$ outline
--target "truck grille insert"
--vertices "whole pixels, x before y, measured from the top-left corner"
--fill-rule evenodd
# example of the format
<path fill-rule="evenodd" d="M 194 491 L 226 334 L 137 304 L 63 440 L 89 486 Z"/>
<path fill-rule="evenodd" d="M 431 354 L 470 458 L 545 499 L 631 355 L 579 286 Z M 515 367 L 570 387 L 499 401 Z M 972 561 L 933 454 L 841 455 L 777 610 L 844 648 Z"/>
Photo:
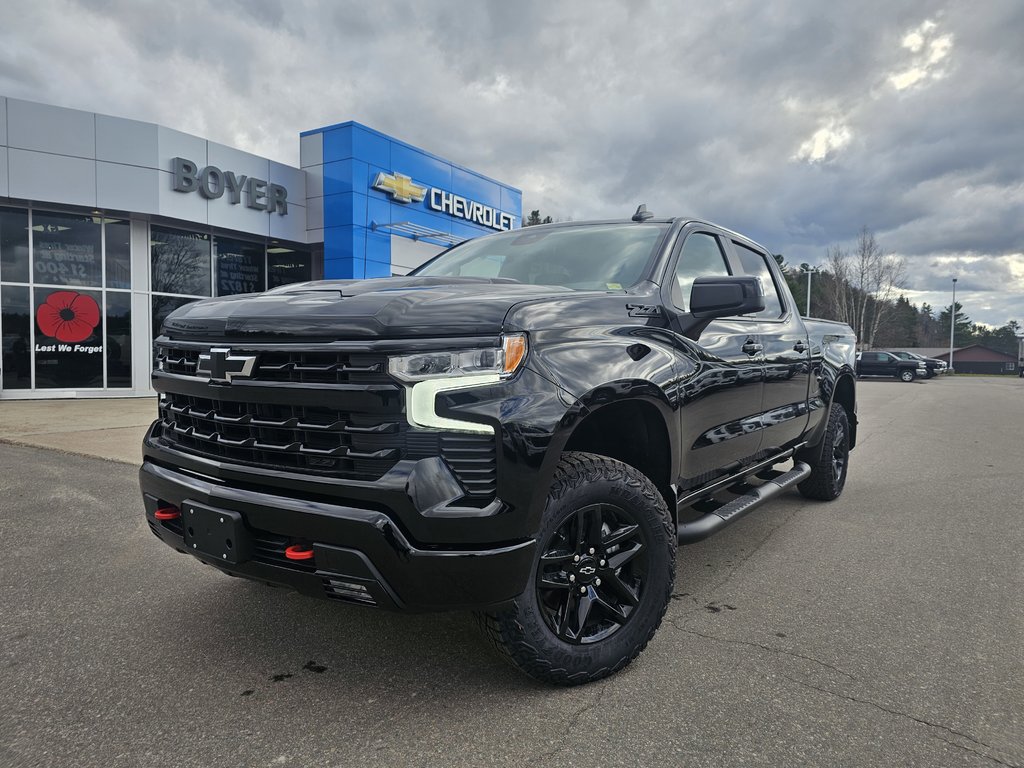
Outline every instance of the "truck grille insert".
<path fill-rule="evenodd" d="M 442 456 L 469 495 L 476 498 L 492 498 L 496 491 L 496 463 L 495 440 L 489 436 L 442 433 L 440 437 L 440 450 Z"/>
<path fill-rule="evenodd" d="M 258 381 L 321 384 L 393 384 L 387 373 L 386 357 L 379 355 L 320 350 L 310 351 L 282 351 L 276 350 L 262 351 L 235 345 L 215 345 L 229 347 L 235 355 L 254 354 L 258 359 L 250 380 Z M 199 356 L 203 350 L 194 345 L 180 346 L 162 344 L 158 347 L 156 359 L 157 368 L 170 374 L 196 376 Z"/>
<path fill-rule="evenodd" d="M 403 433 L 408 429 L 402 414 L 359 414 L 334 411 L 321 407 L 238 402 L 171 393 L 165 393 L 159 405 L 160 423 L 163 438 L 186 452 L 240 463 L 365 479 L 379 478 L 402 457 Z"/>

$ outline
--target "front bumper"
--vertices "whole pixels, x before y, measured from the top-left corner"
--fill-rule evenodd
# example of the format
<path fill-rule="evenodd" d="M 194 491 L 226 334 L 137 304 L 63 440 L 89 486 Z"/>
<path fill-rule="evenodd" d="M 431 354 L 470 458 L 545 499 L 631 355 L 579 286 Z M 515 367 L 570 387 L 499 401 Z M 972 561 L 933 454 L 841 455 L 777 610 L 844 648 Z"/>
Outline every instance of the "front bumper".
<path fill-rule="evenodd" d="M 252 542 L 251 557 L 236 564 L 223 563 L 211 556 L 189 552 L 199 559 L 231 574 L 291 588 L 308 595 L 376 606 L 391 610 L 422 611 L 489 607 L 506 603 L 524 591 L 533 561 L 535 545 L 533 539 L 479 548 L 467 547 L 415 546 L 389 516 L 370 507 L 347 506 L 315 499 L 278 495 L 269 490 L 232 486 L 218 478 L 161 464 L 148 455 L 139 473 L 148 525 L 158 538 L 180 552 L 186 552 L 181 520 L 156 520 L 156 508 L 171 505 L 182 509 L 187 501 L 240 514 Z M 296 542 L 312 545 L 314 559 L 296 562 L 286 558 L 283 549 Z"/>

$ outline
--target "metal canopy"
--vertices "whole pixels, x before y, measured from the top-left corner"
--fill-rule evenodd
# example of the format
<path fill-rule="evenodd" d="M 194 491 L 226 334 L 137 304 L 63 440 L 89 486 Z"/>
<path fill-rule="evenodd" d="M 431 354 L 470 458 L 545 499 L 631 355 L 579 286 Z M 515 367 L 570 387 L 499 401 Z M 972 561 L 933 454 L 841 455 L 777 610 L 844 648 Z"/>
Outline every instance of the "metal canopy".
<path fill-rule="evenodd" d="M 383 224 L 371 221 L 371 230 L 400 235 L 418 241 L 420 240 L 434 244 L 448 246 L 453 246 L 464 242 L 470 238 L 461 237 L 420 225 L 407 221 Z"/>

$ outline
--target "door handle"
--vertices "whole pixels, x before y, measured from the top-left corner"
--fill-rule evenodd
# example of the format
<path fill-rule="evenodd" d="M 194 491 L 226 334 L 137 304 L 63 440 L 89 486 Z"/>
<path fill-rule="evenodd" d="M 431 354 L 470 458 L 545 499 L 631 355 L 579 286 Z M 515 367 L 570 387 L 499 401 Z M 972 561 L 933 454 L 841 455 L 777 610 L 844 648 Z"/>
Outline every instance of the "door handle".
<path fill-rule="evenodd" d="M 741 348 L 747 355 L 754 355 L 763 350 L 763 345 L 757 342 L 753 339 L 748 339 Z"/>
<path fill-rule="evenodd" d="M 808 350 L 808 346 L 801 340 L 796 343 L 793 349 L 797 352 L 800 353 L 806 352 Z"/>

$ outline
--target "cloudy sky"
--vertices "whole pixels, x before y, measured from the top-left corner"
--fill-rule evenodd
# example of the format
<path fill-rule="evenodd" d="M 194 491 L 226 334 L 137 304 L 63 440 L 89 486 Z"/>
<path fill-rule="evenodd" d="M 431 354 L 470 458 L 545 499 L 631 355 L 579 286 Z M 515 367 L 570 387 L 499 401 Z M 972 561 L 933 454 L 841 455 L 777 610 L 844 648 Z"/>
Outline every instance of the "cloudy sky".
<path fill-rule="evenodd" d="M 659 215 L 698 215 L 744 232 L 794 263 L 821 263 L 828 245 L 849 245 L 863 225 L 872 229 L 884 250 L 905 255 L 911 264 L 907 292 L 912 301 L 948 306 L 952 276 L 959 277 L 957 296 L 972 320 L 997 325 L 1024 318 L 1024 7 L 1022 0 L 822 3 L 815 0 L 688 2 L 350 2 L 275 0 L 63 1 L 4 2 L 0 11 L 0 94 L 153 121 L 297 165 L 299 131 L 352 118 L 523 189 L 524 206 L 561 219 L 629 216 L 640 201 Z"/>

